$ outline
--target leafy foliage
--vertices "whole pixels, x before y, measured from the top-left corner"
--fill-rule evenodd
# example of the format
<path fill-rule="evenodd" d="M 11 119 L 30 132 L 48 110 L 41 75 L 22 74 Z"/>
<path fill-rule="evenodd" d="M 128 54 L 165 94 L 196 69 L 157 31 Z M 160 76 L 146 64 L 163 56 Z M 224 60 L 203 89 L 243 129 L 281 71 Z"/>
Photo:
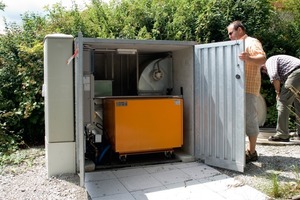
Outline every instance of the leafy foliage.
<path fill-rule="evenodd" d="M 1 0 L 0 2 L 0 10 L 4 10 L 5 9 L 5 5 Z"/>
<path fill-rule="evenodd" d="M 291 55 L 296 57 L 300 57 L 300 37 L 299 33 L 300 29 L 300 19 L 299 15 L 300 11 L 300 2 L 297 0 L 274 0 L 270 2 L 272 9 L 268 17 L 271 23 L 267 26 L 259 31 L 260 38 L 268 57 L 278 54 L 284 54 Z M 275 127 L 277 119 L 276 103 L 276 99 L 273 86 L 270 82 L 268 76 L 263 75 L 262 80 L 262 88 L 261 92 L 265 98 L 268 107 L 267 120 L 265 125 L 269 127 Z M 290 120 L 290 129 L 295 131 L 295 125 L 294 120 Z"/>
<path fill-rule="evenodd" d="M 43 123 L 43 99 L 41 95 L 41 87 L 43 80 L 43 64 L 42 60 L 43 56 L 43 45 L 41 36 L 39 36 L 37 31 L 43 24 L 39 23 L 42 19 L 33 15 L 25 15 L 23 28 L 13 25 L 12 25 L 0 39 L 0 54 L 2 62 L 2 67 L 0 70 L 0 82 L 1 86 L 0 97 L 1 102 L 0 107 L 0 123 L 1 137 L 7 144 L 15 144 L 22 142 L 24 140 L 32 144 L 39 144 L 43 139 L 44 132 Z M 36 20 L 33 24 L 29 18 Z M 1 150 L 5 150 L 5 146 L 1 146 Z M 35 127 L 39 127 L 38 131 Z M 9 145 L 6 147 L 10 149 Z"/>
<path fill-rule="evenodd" d="M 197 33 L 200 41 L 205 43 L 209 42 L 226 40 L 228 39 L 226 26 L 227 27 L 231 21 L 239 20 L 243 22 L 247 29 L 247 33 L 252 36 L 259 38 L 259 34 L 260 27 L 267 27 L 269 24 L 269 20 L 268 18 L 271 8 L 268 0 L 255 0 L 247 1 L 225 0 L 214 0 L 207 3 L 206 2 L 203 12 L 199 13 L 197 25 L 198 28 Z"/>

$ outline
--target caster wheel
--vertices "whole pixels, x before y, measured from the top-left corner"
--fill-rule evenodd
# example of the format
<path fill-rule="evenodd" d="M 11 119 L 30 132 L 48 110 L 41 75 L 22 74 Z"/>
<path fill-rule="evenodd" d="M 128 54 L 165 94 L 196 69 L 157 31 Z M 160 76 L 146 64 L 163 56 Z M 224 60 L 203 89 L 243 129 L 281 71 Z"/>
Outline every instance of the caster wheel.
<path fill-rule="evenodd" d="M 125 163 L 127 159 L 127 155 L 120 155 L 119 158 L 120 161 L 124 163 L 124 161 Z"/>
<path fill-rule="evenodd" d="M 172 158 L 173 154 L 173 152 L 171 151 L 165 151 L 164 153 L 166 158 Z"/>

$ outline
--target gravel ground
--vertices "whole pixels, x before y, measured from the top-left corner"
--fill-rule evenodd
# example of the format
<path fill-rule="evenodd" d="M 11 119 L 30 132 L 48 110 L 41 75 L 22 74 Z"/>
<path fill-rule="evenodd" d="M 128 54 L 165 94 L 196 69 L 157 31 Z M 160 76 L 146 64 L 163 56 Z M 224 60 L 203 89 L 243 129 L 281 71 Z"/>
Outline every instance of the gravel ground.
<path fill-rule="evenodd" d="M 300 199 L 299 195 L 300 193 L 299 183 L 300 181 L 300 145 L 281 145 L 280 143 L 275 145 L 265 144 L 258 144 L 256 149 L 258 153 L 259 157 L 258 161 L 250 163 L 246 165 L 244 173 L 240 173 L 221 169 L 217 169 L 221 172 L 228 175 L 245 184 L 257 189 L 270 196 L 270 197 L 274 197 L 272 188 L 274 188 L 273 184 L 274 176 L 275 174 L 277 176 L 279 185 L 279 189 L 281 193 L 285 193 L 284 196 L 275 198 L 273 199 Z"/>
<path fill-rule="evenodd" d="M 0 169 L 0 200 L 44 200 L 87 200 L 88 196 L 86 190 L 79 186 L 79 177 L 74 174 L 66 174 L 54 177 L 47 178 L 47 173 L 45 165 L 45 151 L 44 147 L 38 147 L 20 151 L 16 159 L 21 158 L 25 158 L 25 161 L 18 165 L 7 166 L 3 169 Z"/>
<path fill-rule="evenodd" d="M 88 196 L 84 188 L 79 186 L 79 176 L 72 174 L 66 174 L 59 176 L 47 178 L 47 175 L 45 165 L 45 151 L 43 146 L 38 148 L 32 148 L 27 150 L 23 150 L 16 158 L 22 158 L 26 155 L 25 161 L 18 165 L 11 165 L 1 169 L 0 174 L 0 199 L 6 200 L 17 199 L 23 200 L 26 199 L 38 200 L 49 199 L 70 199 L 87 200 Z M 247 164 L 244 174 L 221 169 L 218 170 L 238 180 L 243 183 L 253 187 L 267 194 L 271 191 L 272 185 L 272 175 L 276 173 L 280 184 L 288 183 L 292 185 L 300 181 L 300 176 L 298 166 L 300 166 L 300 145 L 262 145 L 258 144 L 257 149 L 259 156 L 259 161 Z M 288 198 L 286 197 L 276 199 L 290 199 L 296 196 L 297 193 L 291 193 Z"/>

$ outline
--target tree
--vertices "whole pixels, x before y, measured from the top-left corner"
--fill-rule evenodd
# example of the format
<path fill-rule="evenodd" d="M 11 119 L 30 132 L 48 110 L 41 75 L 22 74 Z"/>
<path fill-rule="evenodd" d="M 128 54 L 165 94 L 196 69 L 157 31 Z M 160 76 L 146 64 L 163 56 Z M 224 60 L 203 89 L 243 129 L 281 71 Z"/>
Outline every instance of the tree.
<path fill-rule="evenodd" d="M 0 3 L 0 10 L 4 11 L 4 10 L 6 6 L 5 5 L 1 0 Z"/>

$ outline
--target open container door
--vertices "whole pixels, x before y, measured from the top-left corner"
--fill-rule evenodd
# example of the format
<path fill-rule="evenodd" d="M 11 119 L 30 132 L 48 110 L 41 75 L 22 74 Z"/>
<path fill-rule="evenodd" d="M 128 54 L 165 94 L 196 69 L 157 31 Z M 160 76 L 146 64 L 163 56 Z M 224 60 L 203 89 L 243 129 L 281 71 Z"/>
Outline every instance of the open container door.
<path fill-rule="evenodd" d="M 195 155 L 201 159 L 207 164 L 213 166 L 243 172 L 245 164 L 245 95 L 244 86 L 245 82 L 244 69 L 244 62 L 240 60 L 238 56 L 244 49 L 244 43 L 241 41 L 229 41 L 227 42 L 222 42 L 199 45 L 195 45 L 195 148 Z"/>
<path fill-rule="evenodd" d="M 74 82 L 75 88 L 74 86 L 75 94 L 75 122 L 76 144 L 76 156 L 77 160 L 76 165 L 77 172 L 79 173 L 80 181 L 80 186 L 84 186 L 85 176 L 85 159 L 84 155 L 85 151 L 85 140 L 83 120 L 83 108 L 84 100 L 83 102 L 84 91 L 84 87 L 86 87 L 89 83 L 84 82 L 83 73 L 83 43 L 82 38 L 83 38 L 81 34 L 79 34 L 77 38 L 75 40 L 74 50 L 75 64 L 75 84 Z"/>

